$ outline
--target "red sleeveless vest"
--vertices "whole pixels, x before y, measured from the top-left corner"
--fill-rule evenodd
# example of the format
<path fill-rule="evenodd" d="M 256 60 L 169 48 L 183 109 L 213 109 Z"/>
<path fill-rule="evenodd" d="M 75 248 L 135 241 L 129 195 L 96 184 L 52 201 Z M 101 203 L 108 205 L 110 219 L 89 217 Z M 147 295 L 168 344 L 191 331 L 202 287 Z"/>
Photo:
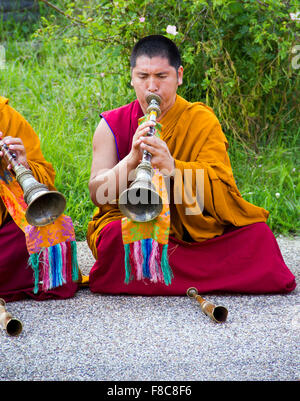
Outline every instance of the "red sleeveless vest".
<path fill-rule="evenodd" d="M 144 114 L 137 99 L 132 102 L 119 108 L 104 112 L 99 115 L 105 120 L 109 127 L 115 139 L 116 146 L 117 150 L 118 159 L 121 160 L 130 152 L 132 144 L 132 139 L 138 126 L 138 119 L 144 115 Z"/>

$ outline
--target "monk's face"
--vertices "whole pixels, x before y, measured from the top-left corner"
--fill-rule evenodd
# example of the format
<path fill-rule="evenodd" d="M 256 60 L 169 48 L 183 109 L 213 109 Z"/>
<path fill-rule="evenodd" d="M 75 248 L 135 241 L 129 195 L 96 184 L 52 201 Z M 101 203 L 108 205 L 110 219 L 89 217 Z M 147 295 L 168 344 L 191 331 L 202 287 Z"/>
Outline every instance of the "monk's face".
<path fill-rule="evenodd" d="M 182 84 L 183 70 L 183 66 L 179 67 L 178 71 L 172 66 L 169 63 L 167 58 L 158 56 L 150 58 L 146 56 L 139 56 L 136 60 L 136 65 L 132 70 L 132 84 L 135 90 L 137 98 L 138 99 L 144 113 L 145 113 L 148 106 L 146 99 L 147 96 L 152 93 L 159 95 L 162 100 L 160 105 L 161 113 L 160 119 L 172 107 L 176 99 L 176 94 L 178 86 Z"/>

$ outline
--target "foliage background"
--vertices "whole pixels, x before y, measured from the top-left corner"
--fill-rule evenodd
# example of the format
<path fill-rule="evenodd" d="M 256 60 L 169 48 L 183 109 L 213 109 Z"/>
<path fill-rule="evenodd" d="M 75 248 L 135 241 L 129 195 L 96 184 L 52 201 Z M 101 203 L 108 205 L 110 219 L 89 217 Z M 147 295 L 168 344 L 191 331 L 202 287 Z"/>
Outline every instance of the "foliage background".
<path fill-rule="evenodd" d="M 299 233 L 299 68 L 293 64 L 293 51 L 299 43 L 299 20 L 291 19 L 291 13 L 297 14 L 297 3 L 293 1 L 257 0 L 238 1 L 222 0 L 151 1 L 133 0 L 108 1 L 80 0 L 75 2 L 59 0 L 48 1 L 39 0 L 41 18 L 36 24 L 27 25 L 1 21 L 1 40 L 6 50 L 6 68 L 0 71 L 1 94 L 9 97 L 13 106 L 25 115 L 41 138 L 44 154 L 54 165 L 57 172 L 56 186 L 68 197 L 68 212 L 75 222 L 78 239 L 84 239 L 86 227 L 94 208 L 89 199 L 87 187 L 91 161 L 91 140 L 102 110 L 120 106 L 133 100 L 134 94 L 130 85 L 129 54 L 134 43 L 143 36 L 150 34 L 164 34 L 174 40 L 181 50 L 184 66 L 184 85 L 178 90 L 181 95 L 191 101 L 203 101 L 214 109 L 230 142 L 230 155 L 237 184 L 244 198 L 269 210 L 271 214 L 268 223 L 275 233 L 291 234 Z M 176 26 L 176 36 L 166 32 L 168 25 Z"/>

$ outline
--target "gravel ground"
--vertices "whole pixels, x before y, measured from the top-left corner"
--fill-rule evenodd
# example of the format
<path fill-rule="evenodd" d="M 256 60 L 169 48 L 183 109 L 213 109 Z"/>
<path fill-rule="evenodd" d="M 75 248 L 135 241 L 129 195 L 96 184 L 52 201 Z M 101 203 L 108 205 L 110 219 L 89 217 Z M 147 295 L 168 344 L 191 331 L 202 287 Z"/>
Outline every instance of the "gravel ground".
<path fill-rule="evenodd" d="M 63 301 L 50 301 L 38 302 L 27 300 L 7 304 L 8 310 L 23 322 L 24 327 L 20 337 L 10 337 L 2 330 L 0 334 L 0 380 L 5 381 L 194 381 L 300 381 L 299 360 L 300 301 L 298 287 L 289 295 L 204 295 L 212 303 L 225 305 L 229 312 L 226 323 L 220 324 L 215 323 L 202 313 L 197 302 L 186 297 L 105 296 L 91 293 L 88 288 L 81 289 L 74 298 Z M 278 238 L 278 242 L 287 265 L 296 277 L 299 287 L 300 265 L 300 239 Z M 78 244 L 79 264 L 87 275 L 93 263 L 93 258 L 85 242 Z"/>

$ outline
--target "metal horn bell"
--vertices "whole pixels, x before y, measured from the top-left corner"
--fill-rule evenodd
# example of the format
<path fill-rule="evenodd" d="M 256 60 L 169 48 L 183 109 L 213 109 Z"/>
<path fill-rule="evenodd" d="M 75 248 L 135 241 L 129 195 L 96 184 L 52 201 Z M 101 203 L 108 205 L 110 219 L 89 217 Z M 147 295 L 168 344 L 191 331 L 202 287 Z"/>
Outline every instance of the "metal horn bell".
<path fill-rule="evenodd" d="M 44 226 L 53 222 L 64 212 L 66 205 L 66 199 L 62 193 L 55 191 L 50 191 L 45 185 L 40 183 L 35 179 L 30 171 L 20 164 L 15 168 L 16 178 L 23 190 L 24 194 L 24 200 L 28 206 L 25 213 L 26 219 L 28 223 L 34 226 Z"/>
<path fill-rule="evenodd" d="M 23 327 L 22 322 L 18 319 L 14 318 L 7 310 L 6 307 L 6 303 L 4 299 L 0 298 L 0 326 L 5 330 L 8 335 L 13 336 L 18 336 L 22 331 Z"/>
<path fill-rule="evenodd" d="M 28 223 L 34 226 L 45 226 L 53 222 L 64 212 L 66 205 L 66 200 L 63 194 L 57 191 L 50 191 L 45 185 L 38 182 L 34 177 L 31 171 L 18 162 L 15 154 L 10 152 L 7 145 L 2 141 L 0 141 L 0 150 L 2 151 L 7 163 L 10 163 L 16 175 L 16 179 L 23 191 L 24 200 L 28 206 L 25 213 L 25 216 Z"/>
<path fill-rule="evenodd" d="M 212 320 L 218 323 L 222 323 L 226 321 L 228 313 L 228 310 L 223 306 L 219 305 L 215 306 L 215 305 L 205 300 L 203 297 L 198 294 L 198 290 L 194 287 L 190 287 L 187 291 L 187 296 L 191 298 L 195 298 L 197 302 L 199 302 L 201 309 L 204 313 L 206 315 Z"/>
<path fill-rule="evenodd" d="M 161 213 L 163 205 L 162 200 L 155 188 L 152 182 L 152 178 L 154 171 L 151 164 L 151 154 L 144 150 L 142 162 L 137 167 L 135 173 L 135 179 L 129 187 L 129 188 L 122 192 L 119 198 L 119 207 L 122 213 L 127 217 L 137 222 L 145 222 L 153 220 L 155 218 Z M 148 104 L 147 112 L 150 116 L 150 120 L 155 121 L 161 112 L 159 106 L 162 99 L 157 95 L 151 94 L 147 96 L 146 100 Z M 149 135 L 153 135 L 155 131 L 155 127 L 152 131 L 151 128 Z"/>

